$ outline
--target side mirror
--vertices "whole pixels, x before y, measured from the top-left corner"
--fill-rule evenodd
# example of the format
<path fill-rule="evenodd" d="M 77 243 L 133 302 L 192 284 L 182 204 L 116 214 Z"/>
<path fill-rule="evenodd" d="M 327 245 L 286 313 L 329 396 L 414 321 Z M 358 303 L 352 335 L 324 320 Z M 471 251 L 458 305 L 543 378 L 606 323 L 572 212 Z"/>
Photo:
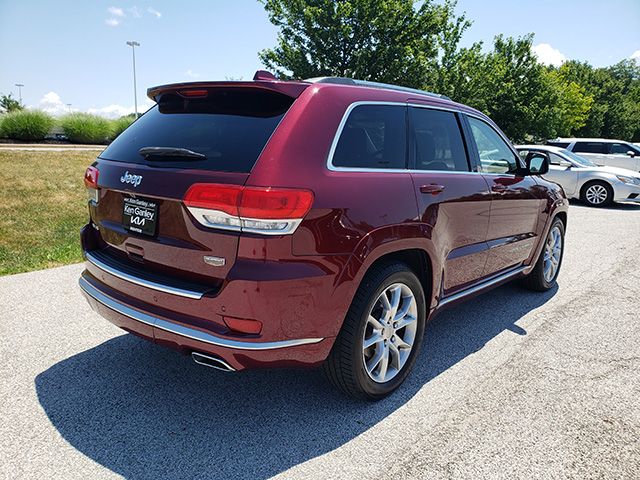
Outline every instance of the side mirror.
<path fill-rule="evenodd" d="M 631 150 L 629 150 L 628 152 L 627 150 L 627 155 L 631 157 L 632 158 L 636 157 L 635 156 L 635 152 Z"/>
<path fill-rule="evenodd" d="M 543 153 L 539 152 L 529 152 L 525 160 L 526 164 L 527 174 L 530 175 L 543 175 L 548 173 L 550 161 L 547 155 Z"/>

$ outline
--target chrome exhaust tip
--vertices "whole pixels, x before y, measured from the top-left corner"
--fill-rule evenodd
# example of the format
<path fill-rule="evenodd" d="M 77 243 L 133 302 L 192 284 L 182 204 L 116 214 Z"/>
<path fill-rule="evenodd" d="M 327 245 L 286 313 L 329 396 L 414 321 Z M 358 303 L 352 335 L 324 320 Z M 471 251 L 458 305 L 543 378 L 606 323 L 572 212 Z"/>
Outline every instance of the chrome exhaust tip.
<path fill-rule="evenodd" d="M 190 354 L 195 363 L 212 368 L 220 370 L 227 372 L 233 372 L 236 370 L 228 364 L 226 362 L 219 358 L 207 355 L 195 351 Z"/>

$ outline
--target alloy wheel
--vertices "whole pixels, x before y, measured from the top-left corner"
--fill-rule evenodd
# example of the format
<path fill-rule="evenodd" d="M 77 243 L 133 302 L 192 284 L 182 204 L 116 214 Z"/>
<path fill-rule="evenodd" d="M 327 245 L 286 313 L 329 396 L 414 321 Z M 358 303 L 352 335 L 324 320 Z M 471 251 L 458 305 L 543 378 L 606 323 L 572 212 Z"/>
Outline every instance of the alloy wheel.
<path fill-rule="evenodd" d="M 554 226 L 549 233 L 545 245 L 543 274 L 546 281 L 551 282 L 554 278 L 559 268 L 562 251 L 562 235 L 559 226 Z"/>
<path fill-rule="evenodd" d="M 588 202 L 594 205 L 600 205 L 604 203 L 607 199 L 608 195 L 608 191 L 603 185 L 599 184 L 594 184 L 587 188 L 585 195 Z"/>
<path fill-rule="evenodd" d="M 365 368 L 370 378 L 377 383 L 385 383 L 392 379 L 400 372 L 410 356 L 416 337 L 418 322 L 417 301 L 412 291 L 405 283 L 394 283 L 386 288 L 375 301 L 368 317 L 363 336 L 363 359 Z"/>

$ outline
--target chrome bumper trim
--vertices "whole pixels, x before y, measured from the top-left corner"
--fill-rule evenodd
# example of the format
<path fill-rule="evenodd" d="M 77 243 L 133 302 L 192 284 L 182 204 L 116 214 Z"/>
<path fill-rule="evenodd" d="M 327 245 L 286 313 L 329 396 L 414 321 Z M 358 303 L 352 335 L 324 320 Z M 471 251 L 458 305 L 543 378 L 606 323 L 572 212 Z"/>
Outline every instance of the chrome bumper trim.
<path fill-rule="evenodd" d="M 79 285 L 84 293 L 106 307 L 116 312 L 134 320 L 159 329 L 184 337 L 212 345 L 227 348 L 242 350 L 251 350 L 255 351 L 276 349 L 318 343 L 325 338 L 310 338 L 278 341 L 272 342 L 249 342 L 226 339 L 188 327 L 165 320 L 134 309 L 116 301 L 101 292 L 82 276 L 79 280 Z"/>
<path fill-rule="evenodd" d="M 134 284 L 158 291 L 198 300 L 202 298 L 204 292 L 183 289 L 162 284 L 151 281 L 123 272 L 112 267 L 103 262 L 91 254 L 91 252 L 85 252 L 86 260 L 95 266 L 109 274 Z"/>

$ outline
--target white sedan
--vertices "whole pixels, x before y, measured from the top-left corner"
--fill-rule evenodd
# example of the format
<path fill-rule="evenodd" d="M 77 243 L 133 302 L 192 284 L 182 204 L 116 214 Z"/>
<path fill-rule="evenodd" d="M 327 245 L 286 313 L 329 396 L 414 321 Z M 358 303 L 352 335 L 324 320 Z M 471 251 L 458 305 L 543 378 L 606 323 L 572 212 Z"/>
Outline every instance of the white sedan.
<path fill-rule="evenodd" d="M 558 183 L 562 186 L 568 198 L 576 198 L 591 206 L 604 206 L 614 202 L 628 201 L 635 202 L 640 202 L 640 173 L 616 167 L 598 166 L 586 159 L 572 152 L 562 148 L 544 145 L 520 145 L 516 147 L 523 159 L 530 152 L 538 152 L 546 154 L 549 158 L 550 165 L 548 174 L 543 175 L 545 179 Z"/>

